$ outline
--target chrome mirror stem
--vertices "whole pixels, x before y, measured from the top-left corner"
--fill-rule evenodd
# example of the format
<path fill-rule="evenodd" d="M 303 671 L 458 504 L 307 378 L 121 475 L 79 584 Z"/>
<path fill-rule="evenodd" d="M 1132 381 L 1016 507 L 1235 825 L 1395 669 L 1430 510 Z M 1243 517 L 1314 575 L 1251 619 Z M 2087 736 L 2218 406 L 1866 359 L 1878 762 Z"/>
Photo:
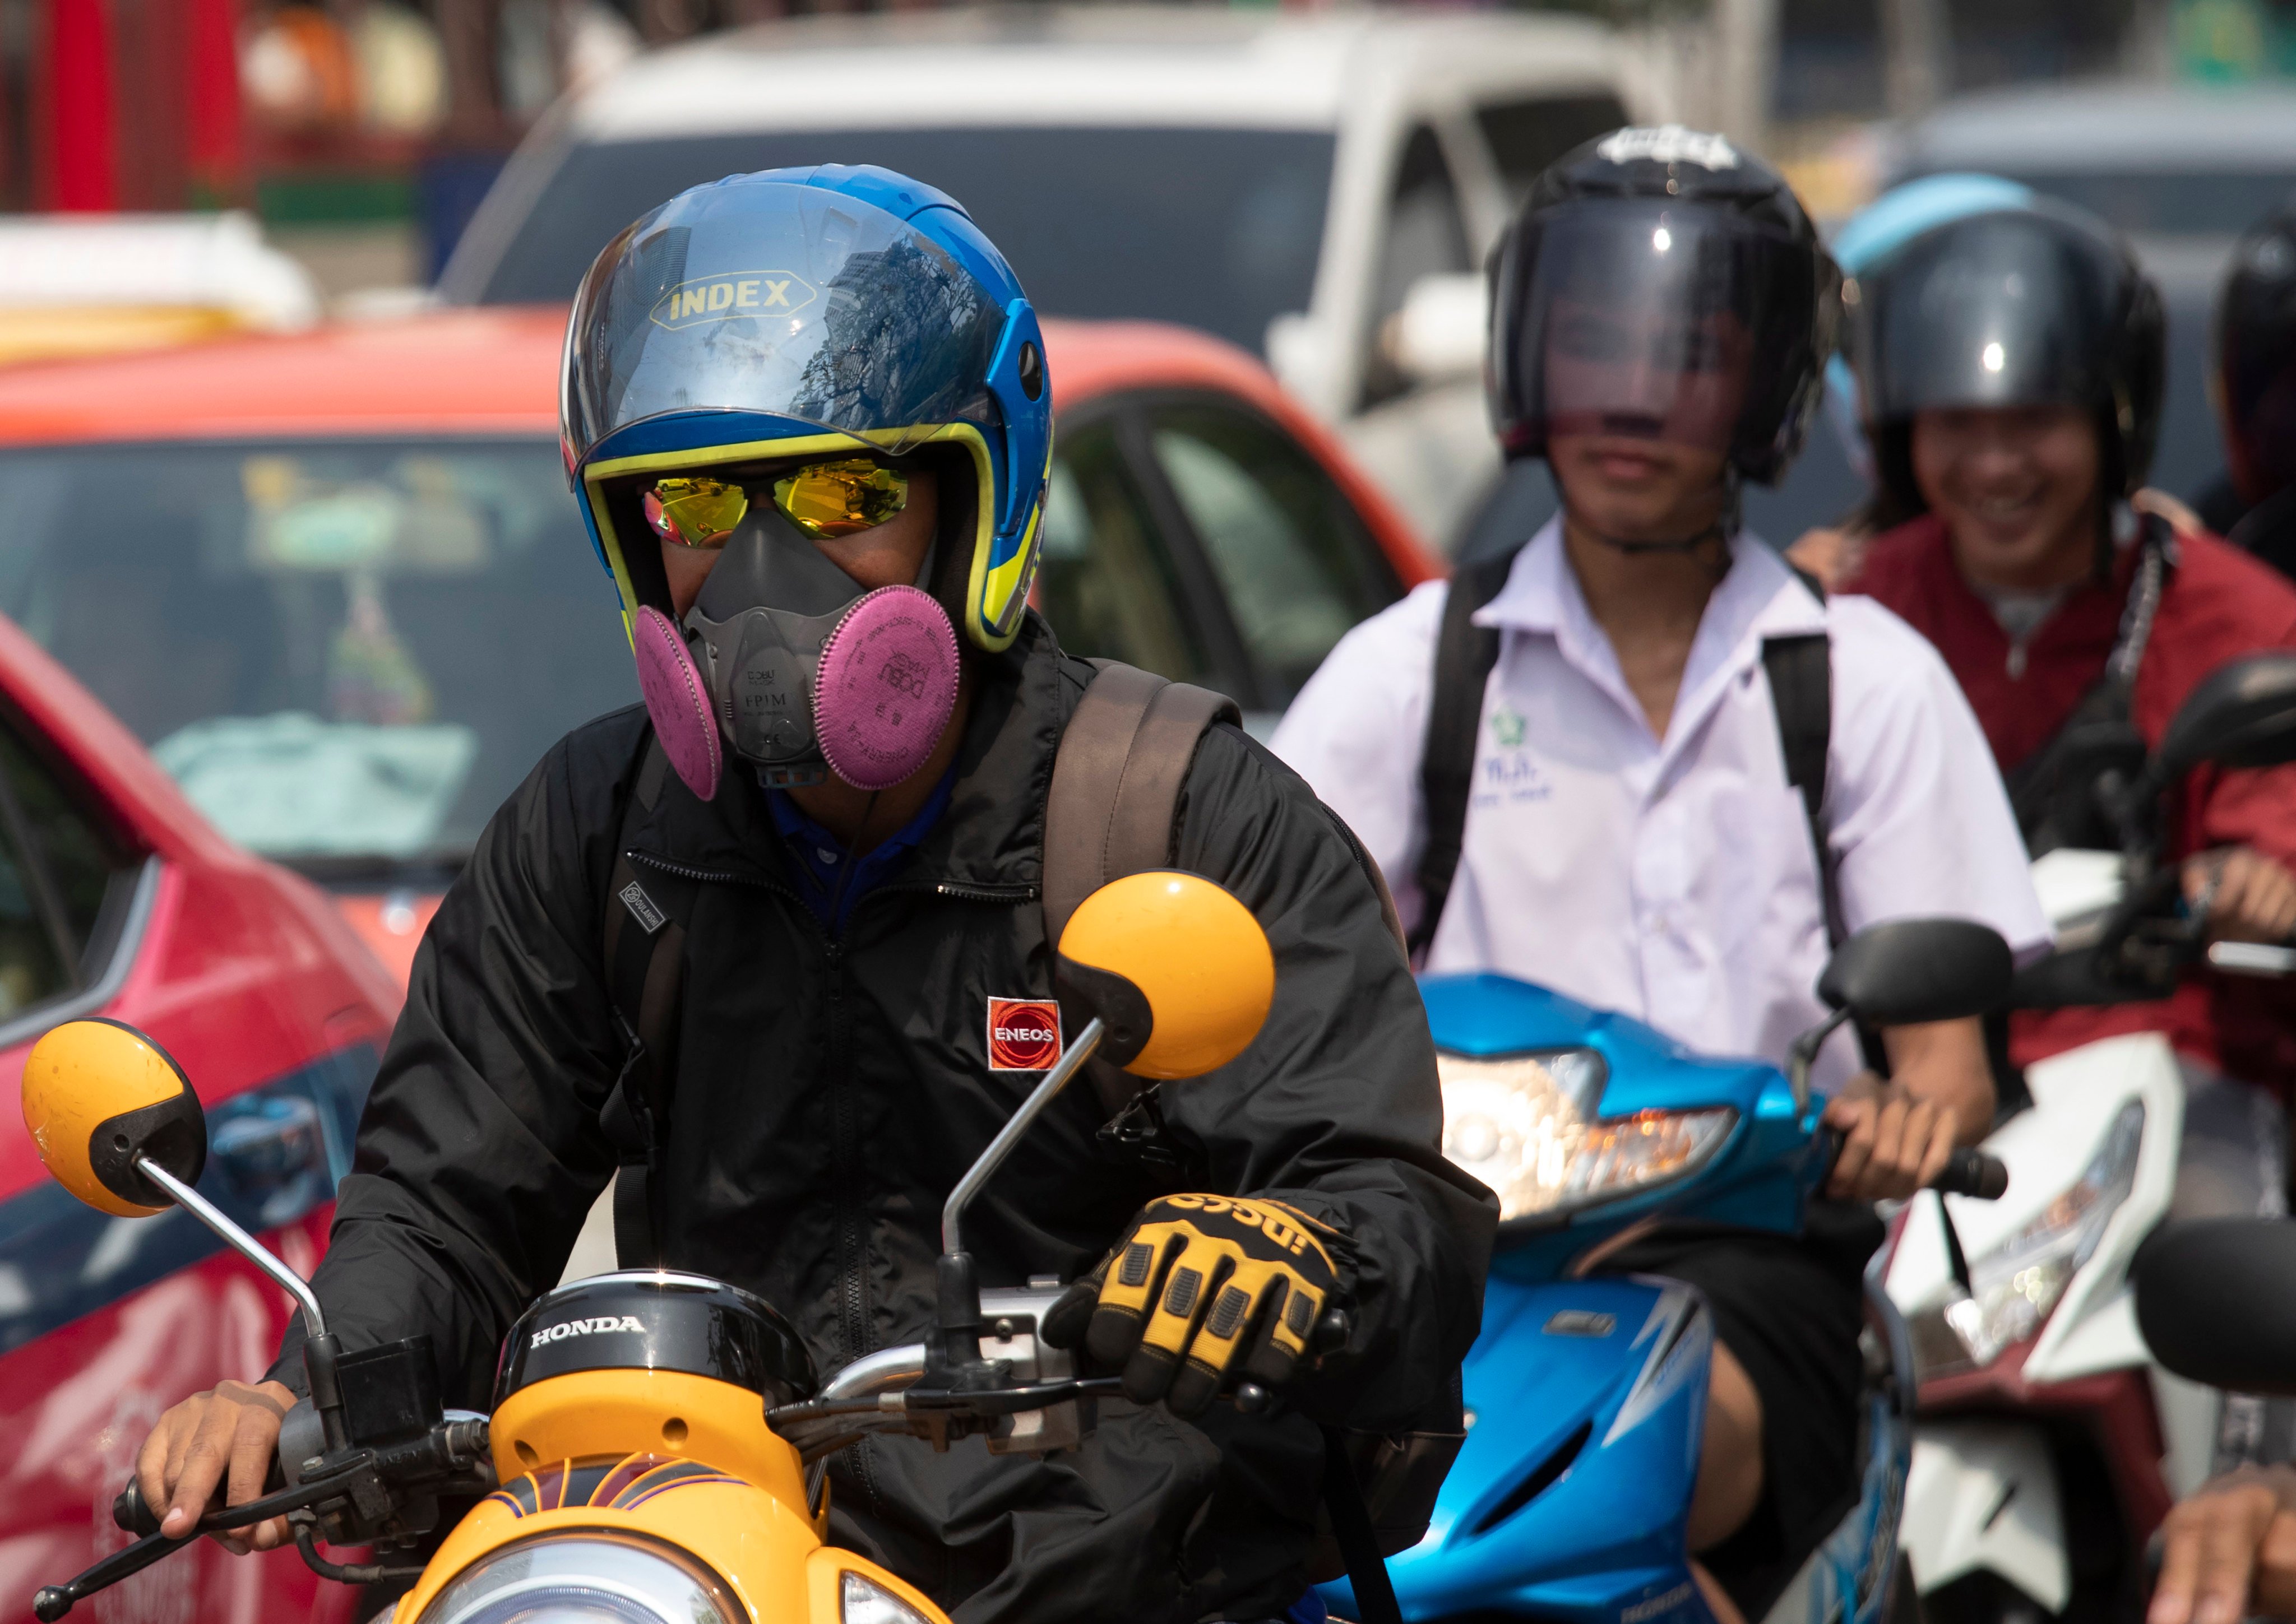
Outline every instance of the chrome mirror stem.
<path fill-rule="evenodd" d="M 307 1334 L 315 1338 L 327 1334 L 322 1310 L 309 1285 L 261 1244 L 194 1189 L 166 1171 L 146 1155 L 136 1160 L 135 1168 L 167 1193 L 177 1204 L 209 1228 L 237 1253 L 260 1269 L 296 1302 L 305 1317 Z"/>
<path fill-rule="evenodd" d="M 1102 1020 L 1096 1017 L 1091 1020 L 956 1185 L 945 1204 L 942 1223 L 943 1252 L 949 1256 L 962 1253 L 961 1223 L 965 1209 L 1039 1114 L 1056 1098 L 1098 1046 L 1106 1030 Z"/>

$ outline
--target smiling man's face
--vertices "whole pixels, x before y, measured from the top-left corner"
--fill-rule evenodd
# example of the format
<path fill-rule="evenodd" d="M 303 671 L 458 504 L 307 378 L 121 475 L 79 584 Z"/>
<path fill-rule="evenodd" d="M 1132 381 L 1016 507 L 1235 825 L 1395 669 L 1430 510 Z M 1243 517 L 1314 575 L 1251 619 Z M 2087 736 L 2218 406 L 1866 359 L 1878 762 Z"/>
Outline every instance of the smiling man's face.
<path fill-rule="evenodd" d="M 2101 461 L 2096 429 L 2088 414 L 2074 405 L 2030 405 L 2002 408 L 1948 408 L 1921 412 L 1914 418 L 1911 453 L 1915 480 L 1925 500 L 1944 523 L 1956 560 L 1966 577 L 2008 590 L 2045 590 L 2079 579 L 2095 557 Z"/>
<path fill-rule="evenodd" d="M 1548 321 L 1543 388 L 1549 403 L 1547 458 L 1568 509 L 1579 522 L 1614 540 L 1632 543 L 1679 541 L 1713 523 L 1722 501 L 1722 476 L 1751 362 L 1746 329 L 1734 318 L 1721 314 L 1666 325 L 1636 322 L 1593 304 L 1558 298 Z"/>

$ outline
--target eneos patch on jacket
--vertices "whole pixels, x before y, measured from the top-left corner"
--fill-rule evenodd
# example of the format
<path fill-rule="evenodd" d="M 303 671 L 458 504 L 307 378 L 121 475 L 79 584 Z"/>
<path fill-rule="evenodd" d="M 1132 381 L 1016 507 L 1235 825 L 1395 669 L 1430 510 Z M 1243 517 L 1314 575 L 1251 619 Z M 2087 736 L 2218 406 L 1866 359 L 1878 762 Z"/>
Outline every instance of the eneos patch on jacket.
<path fill-rule="evenodd" d="M 1051 1069 L 1062 1048 L 1059 1005 L 1054 1000 L 991 997 L 988 1000 L 988 1049 L 989 1070 L 999 1072 L 1042 1072 Z"/>

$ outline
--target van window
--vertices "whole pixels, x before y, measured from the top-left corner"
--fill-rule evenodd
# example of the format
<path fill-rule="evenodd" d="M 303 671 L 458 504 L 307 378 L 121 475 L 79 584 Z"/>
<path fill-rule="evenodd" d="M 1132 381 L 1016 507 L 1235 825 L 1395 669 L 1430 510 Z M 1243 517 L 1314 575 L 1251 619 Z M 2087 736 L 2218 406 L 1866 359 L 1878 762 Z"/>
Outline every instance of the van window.
<path fill-rule="evenodd" d="M 1390 360 L 1382 339 L 1388 322 L 1400 309 L 1412 286 L 1427 275 L 1461 273 L 1472 268 L 1471 252 L 1457 187 L 1433 129 L 1422 124 L 1412 130 L 1398 161 L 1377 270 L 1365 377 L 1365 405 L 1370 405 L 1404 392 L 1408 383 Z"/>
<path fill-rule="evenodd" d="M 1507 191 L 1511 208 L 1521 205 L 1538 175 L 1551 163 L 1580 144 L 1628 124 L 1628 115 L 1616 96 L 1607 92 L 1497 102 L 1479 107 L 1474 116 Z"/>
<path fill-rule="evenodd" d="M 492 265 L 472 251 L 453 267 L 445 290 L 449 299 L 490 304 L 570 301 L 595 254 L 632 220 L 687 187 L 738 173 L 824 163 L 883 165 L 948 192 L 1006 256 L 1039 314 L 1087 319 L 1153 319 L 1201 327 L 1258 354 L 1273 317 L 1308 309 L 1321 249 L 1336 137 L 1327 130 L 1044 126 L 1006 127 L 793 130 L 573 143 Z"/>

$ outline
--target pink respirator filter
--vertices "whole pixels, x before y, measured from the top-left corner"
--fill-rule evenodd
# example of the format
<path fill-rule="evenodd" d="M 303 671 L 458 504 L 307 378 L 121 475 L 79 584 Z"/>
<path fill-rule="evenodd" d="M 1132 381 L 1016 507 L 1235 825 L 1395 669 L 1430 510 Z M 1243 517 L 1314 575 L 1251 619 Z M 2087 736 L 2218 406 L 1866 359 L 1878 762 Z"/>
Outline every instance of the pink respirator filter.
<path fill-rule="evenodd" d="M 913 586 L 892 585 L 871 592 L 854 605 L 823 644 L 815 687 L 814 713 L 817 742 L 831 771 L 857 788 L 873 791 L 889 788 L 915 773 L 929 759 L 949 722 L 957 696 L 960 660 L 955 633 L 947 616 L 930 593 Z"/>
<path fill-rule="evenodd" d="M 719 732 L 701 674 L 682 635 L 668 617 L 652 607 L 641 607 L 633 621 L 632 638 L 644 700 L 668 761 L 688 788 L 703 801 L 713 799 L 720 783 L 722 757 Z"/>

